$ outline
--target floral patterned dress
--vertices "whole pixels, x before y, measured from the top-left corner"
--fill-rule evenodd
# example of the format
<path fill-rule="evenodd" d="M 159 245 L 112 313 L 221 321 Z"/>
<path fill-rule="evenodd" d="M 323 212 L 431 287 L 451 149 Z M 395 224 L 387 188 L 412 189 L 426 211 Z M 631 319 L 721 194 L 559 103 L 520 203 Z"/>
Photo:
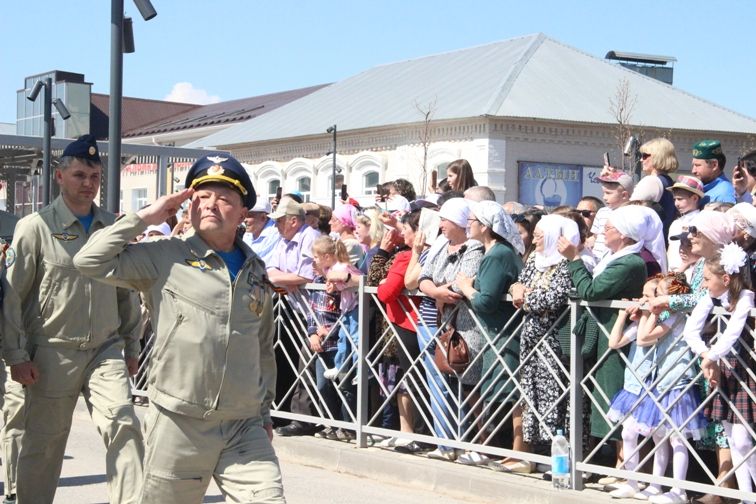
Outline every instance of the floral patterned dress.
<path fill-rule="evenodd" d="M 561 348 L 558 338 L 558 327 L 552 327 L 566 308 L 572 283 L 566 259 L 542 272 L 538 271 L 535 266 L 535 254 L 529 258 L 518 280 L 527 288 L 523 307 L 525 318 L 520 339 L 520 359 L 522 363 L 520 378 L 523 396 L 523 438 L 526 443 L 540 443 L 549 442 L 558 429 L 563 427 L 569 397 L 558 399 L 569 382 L 569 377 L 560 371 Z"/>

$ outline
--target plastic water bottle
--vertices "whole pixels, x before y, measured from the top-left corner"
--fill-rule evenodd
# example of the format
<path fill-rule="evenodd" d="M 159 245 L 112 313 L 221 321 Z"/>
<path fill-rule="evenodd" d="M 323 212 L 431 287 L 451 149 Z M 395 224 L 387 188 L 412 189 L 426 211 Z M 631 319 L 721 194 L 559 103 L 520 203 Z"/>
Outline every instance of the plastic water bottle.
<path fill-rule="evenodd" d="M 561 489 L 570 488 L 570 449 L 568 441 L 563 434 L 563 430 L 559 429 L 556 436 L 552 437 L 551 454 L 551 461 L 552 483 L 554 488 Z"/>

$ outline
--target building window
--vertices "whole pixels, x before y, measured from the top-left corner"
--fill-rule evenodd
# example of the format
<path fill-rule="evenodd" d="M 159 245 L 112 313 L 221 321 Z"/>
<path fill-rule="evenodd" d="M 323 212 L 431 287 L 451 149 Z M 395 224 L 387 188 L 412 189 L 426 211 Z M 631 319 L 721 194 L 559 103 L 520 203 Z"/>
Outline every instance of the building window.
<path fill-rule="evenodd" d="M 273 179 L 268 182 L 268 196 L 269 200 L 271 200 L 275 198 L 276 193 L 277 189 L 281 186 L 281 181 L 278 179 Z"/>
<path fill-rule="evenodd" d="M 376 187 L 379 182 L 379 173 L 374 171 L 364 174 L 363 179 L 363 195 L 376 195 Z"/>
<path fill-rule="evenodd" d="M 311 182 L 311 178 L 307 176 L 297 178 L 297 191 L 302 195 L 303 201 L 307 202 L 310 201 Z"/>
<path fill-rule="evenodd" d="M 437 172 L 437 180 L 441 180 L 447 177 L 447 168 L 450 163 L 449 162 L 446 162 L 436 165 L 435 169 Z"/>
<path fill-rule="evenodd" d="M 342 185 L 344 185 L 344 174 L 336 174 L 335 192 L 334 193 L 338 200 L 340 197 L 340 193 Z M 328 176 L 328 188 L 329 192 L 332 184 L 333 178 L 332 176 Z"/>
<path fill-rule="evenodd" d="M 147 188 L 141 188 L 137 189 L 133 189 L 131 195 L 131 208 L 133 212 L 137 211 L 147 205 L 149 201 L 147 193 Z"/>

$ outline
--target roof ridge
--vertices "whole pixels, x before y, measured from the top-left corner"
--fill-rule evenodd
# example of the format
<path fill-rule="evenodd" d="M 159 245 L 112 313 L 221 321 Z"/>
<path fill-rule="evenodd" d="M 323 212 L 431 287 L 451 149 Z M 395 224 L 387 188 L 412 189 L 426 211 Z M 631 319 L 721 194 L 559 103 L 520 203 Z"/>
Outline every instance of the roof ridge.
<path fill-rule="evenodd" d="M 491 99 L 486 105 L 484 109 L 488 115 L 492 115 L 501 105 L 508 95 L 517 79 L 528 62 L 537 50 L 547 38 L 544 33 L 538 33 L 533 39 L 525 48 L 515 64 L 510 69 L 506 74 L 498 87 L 499 91 L 493 95 Z"/>
<path fill-rule="evenodd" d="M 517 40 L 530 38 L 540 36 L 545 36 L 543 33 L 539 32 L 530 34 L 517 36 L 501 40 L 483 43 L 463 48 L 451 49 L 447 51 L 442 51 L 437 53 L 414 57 L 415 58 L 407 58 L 395 61 L 375 65 L 368 68 L 363 71 L 345 78 L 344 80 L 374 69 L 397 64 L 422 60 L 452 54 L 458 53 L 481 48 L 491 46 L 501 45 L 507 43 Z"/>

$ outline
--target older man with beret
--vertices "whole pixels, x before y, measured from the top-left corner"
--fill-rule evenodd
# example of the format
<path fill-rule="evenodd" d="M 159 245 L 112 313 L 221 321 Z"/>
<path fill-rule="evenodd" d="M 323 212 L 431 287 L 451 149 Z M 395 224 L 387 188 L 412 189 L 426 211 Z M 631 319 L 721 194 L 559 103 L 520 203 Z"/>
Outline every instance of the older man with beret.
<path fill-rule="evenodd" d="M 212 477 L 229 501 L 251 503 L 285 503 L 279 465 L 272 444 L 272 426 L 270 411 L 275 392 L 276 366 L 273 347 L 275 334 L 271 287 L 262 261 L 241 239 L 236 231 L 257 199 L 247 172 L 237 160 L 225 153 L 201 157 L 189 168 L 184 191 L 158 199 L 154 204 L 126 217 L 94 236 L 75 258 L 75 266 L 84 274 L 107 283 L 141 290 L 154 322 L 156 338 L 148 379 L 150 403 L 146 424 L 145 476 L 139 503 L 200 504 Z M 189 212 L 195 234 L 186 239 L 174 238 L 128 245 L 131 240 L 149 225 L 165 221 L 188 198 L 192 198 Z"/>
<path fill-rule="evenodd" d="M 111 503 L 136 502 L 142 475 L 143 444 L 139 423 L 132 406 L 128 375 L 137 372 L 139 349 L 138 335 L 139 311 L 135 294 L 82 277 L 73 266 L 73 258 L 94 232 L 114 223 L 115 216 L 100 209 L 93 203 L 100 186 L 102 168 L 95 137 L 86 135 L 71 143 L 64 151 L 54 175 L 62 193 L 50 205 L 18 222 L 10 252 L 13 256 L 3 280 L 4 355 L 14 381 L 26 386 L 24 421 L 17 472 L 19 503 L 53 503 L 74 410 L 81 393 L 106 447 L 106 471 Z"/>
<path fill-rule="evenodd" d="M 704 186 L 705 197 L 701 204 L 715 202 L 736 203 L 736 196 L 734 186 L 724 174 L 726 159 L 719 140 L 702 140 L 694 145 L 692 149 L 692 174 L 700 179 Z"/>

